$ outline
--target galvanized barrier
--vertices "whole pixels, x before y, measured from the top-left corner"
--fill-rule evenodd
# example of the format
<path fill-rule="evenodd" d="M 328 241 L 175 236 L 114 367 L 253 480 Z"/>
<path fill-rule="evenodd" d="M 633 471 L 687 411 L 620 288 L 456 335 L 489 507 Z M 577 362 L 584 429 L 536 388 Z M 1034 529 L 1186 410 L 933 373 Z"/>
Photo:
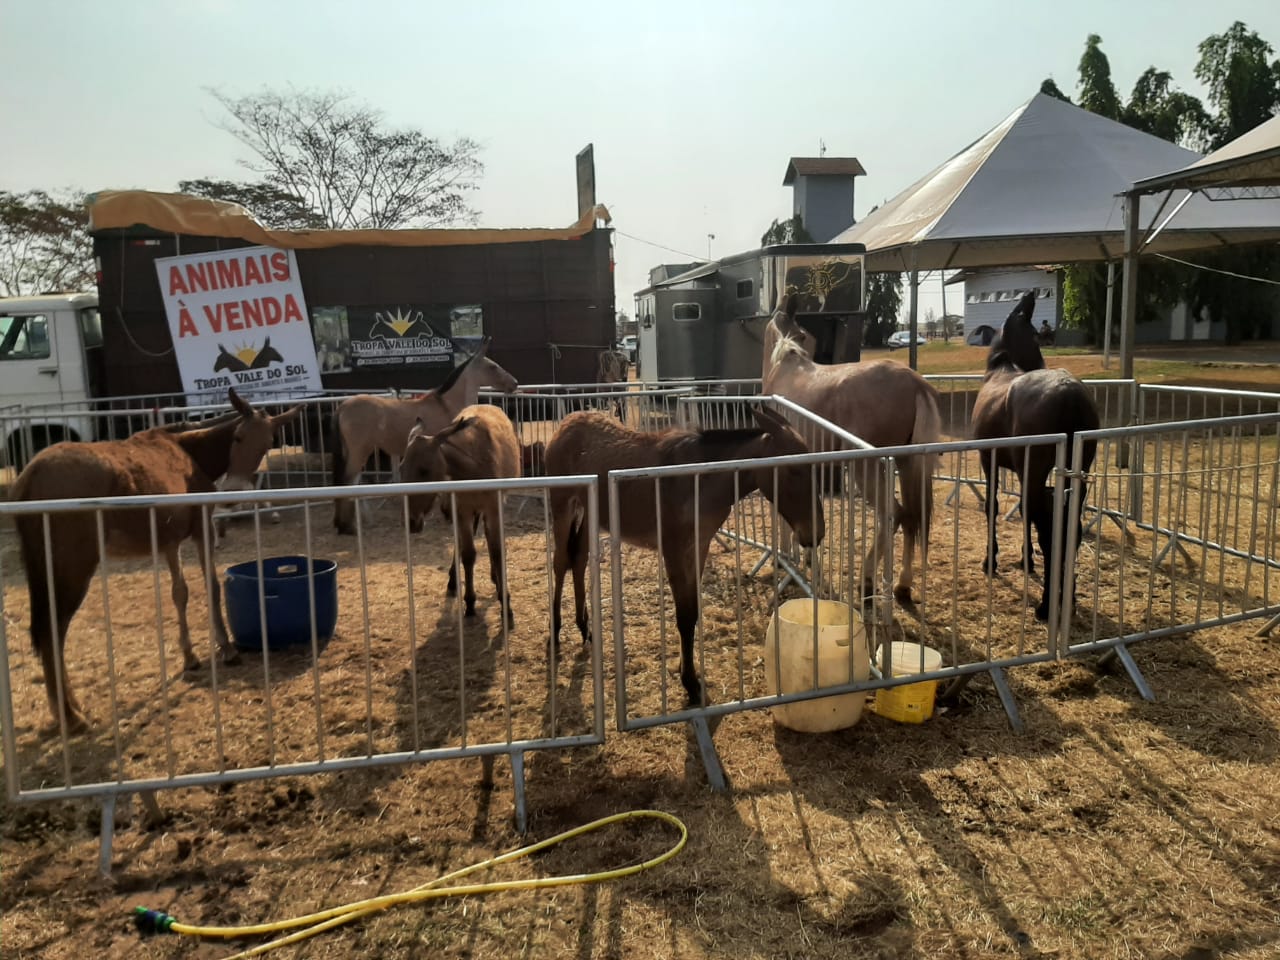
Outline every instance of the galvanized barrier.
<path fill-rule="evenodd" d="M 955 463 L 966 457 L 992 456 L 998 448 L 1051 447 L 1057 463 L 1054 511 L 1060 514 L 1065 487 L 1066 445 L 1062 435 L 994 441 L 966 441 L 876 450 L 780 397 L 763 398 L 814 433 L 811 446 L 828 451 L 766 460 L 696 464 L 615 471 L 609 477 L 610 566 L 617 726 L 624 731 L 688 721 L 696 734 L 711 783 L 723 786 L 725 780 L 711 740 L 709 720 L 728 713 L 891 687 L 922 680 L 955 680 L 977 672 L 991 675 L 1015 729 L 1021 724 L 1002 671 L 1011 666 L 1056 658 L 1058 611 L 1055 597 L 1048 627 L 1036 625 L 1028 612 L 1011 636 L 995 636 L 987 622 L 957 617 L 958 596 L 929 572 L 939 561 L 936 533 L 929 564 L 921 566 L 919 590 L 927 598 L 907 611 L 887 597 L 887 585 L 899 562 L 892 547 L 885 553 L 883 570 L 865 570 L 862 554 L 873 537 L 877 505 L 864 502 L 852 480 L 873 471 L 883 478 L 882 497 L 892 493 L 895 458 L 933 454 Z M 700 483 L 730 473 L 738 490 L 746 471 L 809 468 L 815 497 L 810 510 L 826 518 L 826 540 L 808 559 L 786 545 L 790 534 L 775 505 L 757 493 L 741 498 L 720 530 L 698 585 L 699 613 L 693 648 L 700 675 L 713 688 L 710 705 L 688 705 L 682 688 L 670 686 L 668 664 L 679 650 L 663 566 L 653 551 L 622 548 L 619 518 L 628 483 L 659 483 L 691 477 L 696 501 Z M 860 623 L 857 631 L 881 664 L 893 639 L 904 638 L 944 650 L 948 666 L 910 678 L 873 676 L 864 681 L 818 686 L 786 693 L 766 694 L 757 644 L 788 593 L 809 596 L 815 607 L 824 598 L 846 603 Z M 744 400 L 689 400 L 690 418 L 703 425 L 738 425 L 750 421 Z M 986 522 L 987 517 L 955 500 L 950 503 L 950 524 L 956 532 L 949 548 L 951 565 L 981 564 L 982 557 L 960 543 L 960 525 Z M 1016 577 L 1010 597 L 1001 596 L 1007 586 L 987 580 L 986 610 L 1019 602 L 1035 588 L 1028 574 Z M 862 583 L 869 577 L 876 586 L 869 596 Z M 758 575 L 765 563 L 772 569 L 762 580 Z M 946 524 L 935 514 L 935 529 Z M 815 663 L 818 631 L 814 626 Z"/>
<path fill-rule="evenodd" d="M 559 671 L 546 661 L 552 597 L 549 490 L 587 487 L 585 521 L 593 551 L 599 538 L 594 477 L 557 477 L 433 484 L 370 485 L 286 491 L 0 503 L 6 546 L 0 572 L 0 721 L 7 795 L 16 803 L 91 797 L 103 801 L 102 868 L 109 866 L 114 804 L 120 794 L 466 757 L 508 756 L 512 762 L 518 826 L 524 829 L 524 755 L 530 751 L 602 743 L 604 724 L 598 558 L 593 553 L 589 586 L 597 640 L 570 660 L 568 682 L 550 683 Z M 69 630 L 66 680 L 91 717 L 89 734 L 75 734 L 60 715 L 52 730 L 40 663 L 27 637 L 30 605 L 11 523 L 20 514 L 48 518 L 72 512 L 93 514 L 97 542 L 79 546 L 105 557 Z M 207 559 L 219 580 L 230 562 L 249 565 L 250 598 L 241 595 L 238 615 L 226 588 L 229 625 L 268 638 L 230 667 L 216 657 L 204 574 L 191 577 L 191 624 L 204 669 L 184 672 L 173 638 L 176 623 L 168 589 L 161 586 L 162 551 L 156 548 L 157 513 L 190 504 L 200 511 L 207 531 L 214 508 L 235 501 L 261 505 L 297 504 L 289 523 L 267 527 L 260 517 Z M 478 619 L 464 618 L 461 603 L 445 597 L 449 551 L 458 541 L 458 497 L 482 491 L 500 493 L 497 539 L 506 543 L 505 561 L 495 573 L 513 600 L 514 627 L 503 616 L 483 559 L 477 562 Z M 319 635 L 320 580 L 302 575 L 303 595 L 274 602 L 283 585 L 260 575 L 283 557 L 307 572 L 323 559 L 336 559 L 337 630 L 327 645 Z M 329 531 L 331 500 L 338 498 L 389 498 L 399 506 L 371 528 L 358 516 L 355 538 L 338 538 Z M 110 519 L 124 509 L 152 533 L 152 553 L 134 560 L 109 556 Z M 407 496 L 438 493 L 453 523 L 429 517 L 423 534 L 409 534 Z M 305 614 L 300 645 L 272 650 L 272 631 L 299 630 L 272 618 Z M 516 518 L 512 497 L 541 502 L 538 509 Z"/>
<path fill-rule="evenodd" d="M 1066 651 L 1073 655 L 1101 652 L 1119 657 L 1143 697 L 1153 696 L 1126 647 L 1137 640 L 1176 635 L 1251 619 L 1269 618 L 1260 635 L 1280 622 L 1280 412 L 1177 422 L 1159 422 L 1077 435 L 1072 472 L 1078 471 L 1081 443 L 1095 439 L 1099 448 L 1088 498 L 1096 511 L 1114 522 L 1115 538 L 1111 541 L 1111 527 L 1096 527 L 1092 560 L 1078 564 L 1078 591 L 1087 601 L 1088 630 Z M 1280 410 L 1280 395 L 1254 395 L 1246 401 Z M 1237 398 L 1210 394 L 1189 400 L 1200 404 L 1235 403 Z M 1102 597 L 1102 583 L 1118 587 L 1113 600 Z M 1122 446 L 1130 468 L 1116 468 Z"/>

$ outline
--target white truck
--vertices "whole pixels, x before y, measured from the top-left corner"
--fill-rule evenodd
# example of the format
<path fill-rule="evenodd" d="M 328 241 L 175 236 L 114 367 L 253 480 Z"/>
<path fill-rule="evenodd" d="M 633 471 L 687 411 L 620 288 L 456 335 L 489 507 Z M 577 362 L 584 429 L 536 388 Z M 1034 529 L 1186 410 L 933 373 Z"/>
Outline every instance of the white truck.
<path fill-rule="evenodd" d="M 22 298 L 0 298 L 0 465 L 20 467 L 39 449 L 62 440 L 96 440 L 94 418 L 89 415 L 101 355 L 102 333 L 97 294 L 66 293 Z"/>

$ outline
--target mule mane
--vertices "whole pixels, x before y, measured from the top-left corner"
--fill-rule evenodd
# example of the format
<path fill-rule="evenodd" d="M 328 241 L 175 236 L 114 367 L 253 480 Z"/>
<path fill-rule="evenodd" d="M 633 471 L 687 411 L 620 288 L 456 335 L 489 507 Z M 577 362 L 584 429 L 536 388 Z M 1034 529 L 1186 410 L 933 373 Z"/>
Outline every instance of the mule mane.
<path fill-rule="evenodd" d="M 462 363 L 454 367 L 445 379 L 434 391 L 435 396 L 442 396 L 456 385 L 464 372 L 476 358 L 480 354 L 476 353 L 471 355 Z"/>
<path fill-rule="evenodd" d="M 779 330 L 779 338 L 773 349 L 770 361 L 772 366 L 778 366 L 787 355 L 793 355 L 808 360 L 808 356 L 801 343 Z"/>

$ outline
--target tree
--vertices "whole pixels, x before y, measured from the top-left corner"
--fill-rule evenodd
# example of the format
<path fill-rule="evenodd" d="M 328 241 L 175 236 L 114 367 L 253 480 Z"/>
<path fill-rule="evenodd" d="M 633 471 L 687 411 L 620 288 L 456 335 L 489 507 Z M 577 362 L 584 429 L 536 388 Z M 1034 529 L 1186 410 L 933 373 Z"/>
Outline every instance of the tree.
<path fill-rule="evenodd" d="M 1067 103 L 1072 103 L 1071 99 L 1059 89 L 1055 82 L 1052 78 L 1046 78 L 1042 83 L 1039 92 L 1055 98 Z"/>
<path fill-rule="evenodd" d="M 7 297 L 86 289 L 95 283 L 92 242 L 88 229 L 88 217 L 85 194 L 72 192 L 60 197 L 36 190 L 23 193 L 0 192 L 0 292 Z"/>
<path fill-rule="evenodd" d="M 331 228 L 433 227 L 475 221 L 476 214 L 463 200 L 483 172 L 478 143 L 463 137 L 448 145 L 415 129 L 387 129 L 380 111 L 335 92 L 264 91 L 236 98 L 215 89 L 209 92 L 229 114 L 222 126 L 255 154 L 244 166 L 263 177 L 265 183 L 297 199 L 303 208 L 319 213 Z"/>
<path fill-rule="evenodd" d="M 1101 36 L 1091 33 L 1087 39 L 1084 53 L 1079 62 L 1079 107 L 1113 120 L 1121 119 L 1121 105 L 1111 78 L 1109 60 L 1101 49 Z"/>
<path fill-rule="evenodd" d="M 1195 68 L 1195 76 L 1208 87 L 1208 102 L 1218 110 L 1209 149 L 1216 149 L 1269 119 L 1280 106 L 1280 61 L 1268 61 L 1273 48 L 1240 21 L 1236 21 L 1225 33 L 1208 37 L 1199 44 L 1200 57 Z"/>
<path fill-rule="evenodd" d="M 328 228 L 328 223 L 322 215 L 306 206 L 295 196 L 269 183 L 240 182 L 209 179 L 179 181 L 178 190 L 185 194 L 240 204 L 250 211 L 258 221 L 268 228 L 306 230 Z"/>
<path fill-rule="evenodd" d="M 796 214 L 792 217 L 782 221 L 775 219 L 761 238 L 761 247 L 777 244 L 800 243 L 811 243 L 815 242 L 803 225 L 800 215 Z"/>
<path fill-rule="evenodd" d="M 1121 118 L 1125 124 L 1171 142 L 1178 143 L 1194 149 L 1205 145 L 1211 138 L 1212 119 L 1195 96 L 1173 89 L 1171 74 L 1149 67 L 1137 80 Z"/>
<path fill-rule="evenodd" d="M 867 296 L 865 312 L 864 345 L 877 347 L 884 346 L 888 337 L 896 327 L 897 317 L 901 307 L 903 282 L 901 273 L 870 273 L 867 278 Z"/>

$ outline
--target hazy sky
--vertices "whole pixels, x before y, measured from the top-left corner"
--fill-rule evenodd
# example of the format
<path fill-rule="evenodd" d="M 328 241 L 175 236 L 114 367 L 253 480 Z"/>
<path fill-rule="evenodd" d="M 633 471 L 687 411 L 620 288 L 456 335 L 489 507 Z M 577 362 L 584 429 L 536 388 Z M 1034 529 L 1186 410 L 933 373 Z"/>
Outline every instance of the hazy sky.
<path fill-rule="evenodd" d="M 1169 70 L 1179 88 L 1204 96 L 1193 74 L 1199 41 L 1239 20 L 1280 46 L 1280 2 L 1241 0 L 1222 6 L 1200 2 L 860 2 L 519 2 L 454 3 L 305 0 L 154 0 L 1 0 L 0 50 L 6 67 L 0 98 L 5 134 L 0 189 L 80 187 L 173 190 L 180 178 L 242 176 L 243 147 L 214 125 L 219 111 L 205 87 L 243 94 L 265 86 L 344 89 L 384 111 L 387 121 L 448 139 L 464 134 L 481 142 L 486 171 L 473 199 L 483 226 L 564 226 L 576 219 L 574 154 L 594 142 L 599 200 L 609 205 L 617 229 L 616 305 L 627 312 L 651 265 L 685 259 L 655 243 L 697 258 L 728 254 L 754 249 L 772 219 L 791 215 L 791 190 L 780 185 L 789 157 L 816 155 L 822 139 L 830 156 L 857 156 L 869 173 L 856 184 L 858 218 L 975 139 L 1035 93 L 1047 75 L 1074 97 L 1078 62 L 1088 33 L 1100 33 L 1122 99 L 1146 66 Z M 939 305 L 936 279 L 923 292 L 921 311 Z"/>

